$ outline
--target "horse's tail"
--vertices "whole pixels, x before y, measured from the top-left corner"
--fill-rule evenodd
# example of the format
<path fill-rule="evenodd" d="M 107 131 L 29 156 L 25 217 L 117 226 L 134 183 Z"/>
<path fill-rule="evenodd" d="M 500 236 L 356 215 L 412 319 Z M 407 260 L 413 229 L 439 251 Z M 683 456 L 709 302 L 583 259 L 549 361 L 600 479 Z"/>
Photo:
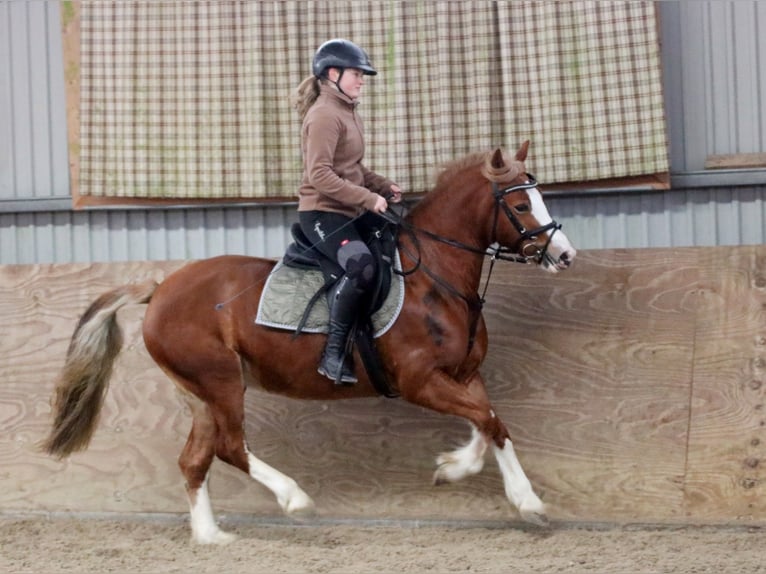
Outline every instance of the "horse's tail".
<path fill-rule="evenodd" d="M 115 360 L 122 347 L 123 341 L 122 330 L 116 319 L 116 312 L 125 305 L 148 303 L 158 285 L 154 280 L 142 284 L 128 285 L 107 292 L 94 301 L 81 317 L 70 341 L 65 363 L 56 386 L 53 408 L 54 420 L 50 434 L 42 444 L 42 449 L 49 454 L 61 458 L 65 457 L 76 451 L 85 449 L 89 443 L 96 426 Z"/>

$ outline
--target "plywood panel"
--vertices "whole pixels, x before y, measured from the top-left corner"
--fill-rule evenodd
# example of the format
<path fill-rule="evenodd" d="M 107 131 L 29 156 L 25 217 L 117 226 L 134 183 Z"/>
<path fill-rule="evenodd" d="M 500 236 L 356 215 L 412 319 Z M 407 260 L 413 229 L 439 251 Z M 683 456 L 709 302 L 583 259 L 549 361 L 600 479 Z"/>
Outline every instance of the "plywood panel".
<path fill-rule="evenodd" d="M 693 350 L 694 318 L 688 298 L 698 274 L 692 264 L 678 267 L 675 251 L 610 250 L 586 252 L 577 262 L 577 271 L 547 278 L 532 268 L 505 269 L 500 283 L 512 285 L 501 293 L 495 287 L 487 314 L 493 343 L 486 371 L 504 412 L 510 413 L 511 428 L 534 482 L 543 486 L 547 501 L 565 518 L 577 517 L 639 519 L 651 516 L 656 520 L 677 518 L 682 501 L 689 388 Z"/>
<path fill-rule="evenodd" d="M 0 379 L 2 383 L 0 394 L 0 462 L 4 509 L 90 509 L 87 501 L 99 500 L 99 508 L 129 510 L 142 502 L 126 499 L 126 492 L 140 491 L 141 485 L 161 477 L 166 481 L 173 479 L 158 460 L 152 442 L 140 442 L 141 434 L 163 433 L 168 411 L 162 402 L 152 403 L 150 388 L 159 378 L 138 341 L 140 325 L 135 314 L 139 309 L 128 309 L 126 325 L 127 342 L 93 447 L 87 456 L 58 463 L 38 453 L 35 446 L 45 435 L 49 422 L 49 404 L 55 376 L 62 363 L 76 319 L 96 295 L 121 283 L 151 277 L 159 279 L 179 264 L 134 264 L 114 265 L 58 265 L 3 266 L 0 275 L 0 310 L 5 334 L 0 340 Z M 138 393 L 149 396 L 126 401 L 123 394 L 138 382 Z M 142 416 L 145 424 L 129 427 L 123 424 L 137 416 Z M 140 441 L 129 444 L 136 434 Z"/>
<path fill-rule="evenodd" d="M 686 481 L 687 515 L 702 520 L 727 514 L 739 520 L 766 520 L 766 488 L 764 466 L 766 462 L 766 414 L 764 410 L 766 377 L 766 247 L 752 249 L 718 250 L 702 253 L 700 269 L 704 272 L 699 284 L 700 309 L 695 334 L 695 356 L 689 437 L 688 470 Z"/>
<path fill-rule="evenodd" d="M 570 520 L 764 522 L 762 468 L 764 436 L 763 389 L 765 362 L 766 246 L 705 249 L 600 250 L 582 252 L 573 270 L 552 277 L 528 266 L 497 265 L 488 294 L 486 317 L 491 336 L 490 354 L 483 370 L 497 411 L 510 427 L 520 458 L 555 518 Z M 190 417 L 171 385 L 149 358 L 139 337 L 144 307 L 127 308 L 119 314 L 126 341 L 91 449 L 62 462 L 49 459 L 34 449 L 49 425 L 49 398 L 76 319 L 94 297 L 118 284 L 150 277 L 161 279 L 181 262 L 116 264 L 0 266 L 0 318 L 8 330 L 0 343 L 0 510 L 185 512 L 186 506 L 176 460 L 189 428 Z M 430 486 L 435 455 L 468 438 L 465 424 L 398 401 L 372 399 L 342 403 L 292 401 L 250 390 L 246 399 L 248 438 L 258 456 L 295 478 L 314 499 L 322 516 L 377 518 L 515 519 L 503 496 L 500 476 L 492 460 L 480 475 L 455 485 Z M 270 493 L 238 472 L 216 463 L 210 485 L 216 510 L 278 517 L 280 512 Z"/>

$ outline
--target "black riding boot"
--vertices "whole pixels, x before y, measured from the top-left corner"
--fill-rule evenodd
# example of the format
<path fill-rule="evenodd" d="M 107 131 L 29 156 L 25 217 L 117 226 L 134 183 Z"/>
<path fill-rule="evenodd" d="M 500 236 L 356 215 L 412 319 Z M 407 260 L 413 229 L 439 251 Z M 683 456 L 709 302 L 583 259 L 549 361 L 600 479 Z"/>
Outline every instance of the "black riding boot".
<path fill-rule="evenodd" d="M 322 357 L 318 372 L 339 384 L 352 384 L 357 382 L 351 363 L 352 357 L 346 351 L 348 336 L 355 321 L 359 299 L 363 293 L 348 276 L 344 276 L 337 287 L 332 291 L 329 303 L 330 309 L 329 331 L 325 348 Z"/>

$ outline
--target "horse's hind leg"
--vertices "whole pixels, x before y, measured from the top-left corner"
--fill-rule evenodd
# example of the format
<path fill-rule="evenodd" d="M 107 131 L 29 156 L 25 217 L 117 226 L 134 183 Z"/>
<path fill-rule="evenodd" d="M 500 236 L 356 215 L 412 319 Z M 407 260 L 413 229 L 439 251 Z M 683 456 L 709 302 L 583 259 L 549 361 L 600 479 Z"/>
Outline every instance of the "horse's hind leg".
<path fill-rule="evenodd" d="M 185 391 L 185 396 L 192 412 L 193 420 L 191 432 L 179 459 L 179 466 L 186 479 L 186 486 L 191 518 L 192 540 L 202 544 L 225 544 L 234 540 L 237 536 L 223 531 L 216 523 L 208 491 L 209 470 L 214 456 L 242 470 L 272 491 L 281 507 L 287 514 L 296 515 L 311 514 L 314 509 L 314 502 L 292 479 L 257 458 L 249 451 L 244 434 L 243 388 L 239 384 L 237 389 L 229 388 L 228 400 L 206 402 Z"/>
<path fill-rule="evenodd" d="M 314 501 L 299 487 L 295 480 L 275 469 L 252 454 L 247 444 L 244 434 L 244 409 L 242 392 L 238 401 L 226 403 L 218 403 L 212 410 L 219 431 L 216 446 L 216 455 L 222 460 L 248 473 L 250 477 L 267 487 L 275 496 L 279 505 L 285 513 L 294 516 L 302 516 L 314 514 Z"/>
<path fill-rule="evenodd" d="M 235 427 L 231 416 L 220 409 L 213 409 L 195 397 L 188 396 L 194 418 L 191 433 L 179 460 L 179 465 L 186 479 L 186 487 L 190 507 L 192 539 L 200 544 L 225 544 L 235 539 L 235 535 L 222 531 L 215 521 L 208 490 L 209 469 L 214 455 L 247 473 L 274 493 L 280 506 L 289 515 L 305 515 L 313 512 L 314 504 L 310 497 L 299 487 L 295 481 L 257 458 L 250 452 L 244 438 L 243 421 L 239 420 Z"/>
<path fill-rule="evenodd" d="M 184 394 L 193 416 L 192 428 L 178 462 L 186 481 L 186 489 L 190 512 L 190 522 L 193 541 L 202 544 L 226 544 L 236 539 L 235 535 L 222 531 L 216 523 L 208 491 L 209 470 L 214 456 L 217 437 L 217 425 L 207 405 L 192 394 Z"/>

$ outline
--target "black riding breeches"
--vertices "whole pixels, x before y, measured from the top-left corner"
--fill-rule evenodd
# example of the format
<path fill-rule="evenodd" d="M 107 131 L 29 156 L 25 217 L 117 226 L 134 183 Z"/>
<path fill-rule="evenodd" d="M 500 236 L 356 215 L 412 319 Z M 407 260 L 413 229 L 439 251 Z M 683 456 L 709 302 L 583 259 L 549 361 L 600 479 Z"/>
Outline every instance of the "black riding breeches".
<path fill-rule="evenodd" d="M 349 279 L 353 281 L 359 289 L 366 290 L 371 287 L 376 275 L 376 264 L 375 259 L 362 238 L 353 219 L 341 214 L 322 211 L 300 211 L 299 220 L 302 230 L 314 247 L 342 267 Z"/>

